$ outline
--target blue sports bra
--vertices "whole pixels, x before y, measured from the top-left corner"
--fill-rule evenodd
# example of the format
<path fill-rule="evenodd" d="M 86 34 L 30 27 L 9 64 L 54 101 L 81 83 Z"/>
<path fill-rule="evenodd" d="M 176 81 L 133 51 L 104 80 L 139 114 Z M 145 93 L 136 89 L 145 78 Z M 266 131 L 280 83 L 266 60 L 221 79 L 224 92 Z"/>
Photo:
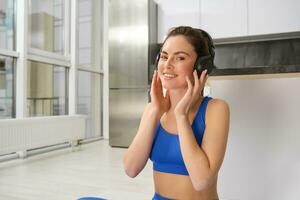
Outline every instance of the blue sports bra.
<path fill-rule="evenodd" d="M 155 135 L 150 156 L 150 158 L 153 163 L 153 170 L 161 172 L 168 173 L 184 175 L 189 175 L 184 163 L 181 151 L 180 146 L 179 138 L 177 134 L 172 134 L 168 132 L 162 127 L 160 121 L 157 126 Z M 201 145 L 203 136 L 205 129 L 205 114 L 208 101 L 213 98 L 205 96 L 200 105 L 197 113 L 192 124 L 192 129 L 198 144 Z"/>

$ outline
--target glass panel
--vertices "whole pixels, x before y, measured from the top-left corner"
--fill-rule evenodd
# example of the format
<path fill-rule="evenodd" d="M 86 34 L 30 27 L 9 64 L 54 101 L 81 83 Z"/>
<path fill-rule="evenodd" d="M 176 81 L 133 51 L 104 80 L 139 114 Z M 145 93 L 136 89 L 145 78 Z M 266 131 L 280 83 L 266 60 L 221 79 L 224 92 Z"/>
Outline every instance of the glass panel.
<path fill-rule="evenodd" d="M 8 49 L 10 50 L 14 50 L 14 5 L 14 0 L 0 0 L 0 48 Z"/>
<path fill-rule="evenodd" d="M 36 48 L 60 54 L 64 54 L 64 28 L 65 24 L 64 13 L 64 9 L 65 1 L 63 0 L 30 0 L 29 3 L 29 18 L 28 22 L 29 28 L 28 27 L 30 38 L 30 46 Z"/>
<path fill-rule="evenodd" d="M 97 136 L 102 136 L 102 94 L 102 75 L 94 73 L 82 71 L 78 71 L 78 84 L 77 113 L 87 115 L 86 138 L 89 138 Z"/>
<path fill-rule="evenodd" d="M 83 65 L 89 67 L 93 69 L 100 70 L 102 69 L 102 53 L 103 41 L 102 43 L 103 19 L 102 15 L 103 13 L 103 1 L 95 0 L 78 0 L 78 56 L 77 61 L 79 65 Z"/>
<path fill-rule="evenodd" d="M 15 82 L 14 79 L 14 62 L 13 58 L 8 57 L 0 56 L 0 119 L 9 118 L 15 117 L 14 95 Z"/>
<path fill-rule="evenodd" d="M 45 116 L 60 115 L 64 115 L 68 114 L 68 68 L 47 64 L 36 62 L 30 61 L 28 62 L 27 85 L 27 109 L 28 116 Z"/>

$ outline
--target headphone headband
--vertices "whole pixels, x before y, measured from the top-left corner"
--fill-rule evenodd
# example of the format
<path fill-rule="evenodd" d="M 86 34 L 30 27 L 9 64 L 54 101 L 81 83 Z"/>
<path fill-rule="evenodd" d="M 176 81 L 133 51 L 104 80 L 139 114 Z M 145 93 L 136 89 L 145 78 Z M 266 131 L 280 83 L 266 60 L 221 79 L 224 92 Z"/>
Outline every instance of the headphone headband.
<path fill-rule="evenodd" d="M 214 48 L 215 50 L 215 48 L 212 37 L 205 31 L 199 28 L 192 28 L 195 30 L 199 32 L 205 37 L 208 39 L 208 44 L 207 42 L 209 54 L 211 55 L 212 59 L 214 59 L 215 53 Z"/>

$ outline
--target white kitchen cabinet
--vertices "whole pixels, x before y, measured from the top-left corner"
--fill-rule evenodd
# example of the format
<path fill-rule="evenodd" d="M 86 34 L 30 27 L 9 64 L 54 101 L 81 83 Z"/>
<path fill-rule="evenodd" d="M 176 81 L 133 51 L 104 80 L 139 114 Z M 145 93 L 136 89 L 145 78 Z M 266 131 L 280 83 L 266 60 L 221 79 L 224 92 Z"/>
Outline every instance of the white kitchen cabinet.
<path fill-rule="evenodd" d="M 161 43 L 170 28 L 181 25 L 185 25 L 195 27 L 200 27 L 200 0 L 184 0 L 186 1 L 180 0 L 155 0 L 155 1 L 158 5 L 158 42 Z"/>
<path fill-rule="evenodd" d="M 300 0 L 225 0 L 185 0 L 154 0 L 158 5 L 158 42 L 162 42 L 166 34 L 171 27 L 182 25 L 187 25 L 195 27 L 199 27 L 207 31 L 214 39 L 267 34 L 275 34 L 289 32 L 300 31 Z"/>
<path fill-rule="evenodd" d="M 200 8 L 200 24 L 203 29 L 210 33 L 213 38 L 225 38 L 230 37 L 243 36 L 247 35 L 247 0 L 200 0 L 201 3 Z"/>
<path fill-rule="evenodd" d="M 300 0 L 263 0 L 265 1 L 259 0 L 248 0 L 249 20 L 248 19 L 249 25 L 249 35 L 269 34 L 274 33 L 280 33 L 287 32 L 300 31 Z"/>

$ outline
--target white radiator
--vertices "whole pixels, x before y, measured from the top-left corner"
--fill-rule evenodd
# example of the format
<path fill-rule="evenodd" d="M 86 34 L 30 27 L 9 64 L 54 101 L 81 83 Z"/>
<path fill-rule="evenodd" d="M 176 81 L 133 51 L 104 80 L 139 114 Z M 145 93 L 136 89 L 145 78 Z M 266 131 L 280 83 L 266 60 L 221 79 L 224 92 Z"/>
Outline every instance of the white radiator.
<path fill-rule="evenodd" d="M 62 116 L 40 117 L 29 118 L 19 119 L 6 119 L 0 120 L 0 155 L 11 153 L 19 151 L 24 151 L 30 149 L 57 144 L 59 143 L 77 141 L 75 140 L 84 139 L 85 131 L 85 116 L 81 115 L 77 115 L 73 116 Z"/>

